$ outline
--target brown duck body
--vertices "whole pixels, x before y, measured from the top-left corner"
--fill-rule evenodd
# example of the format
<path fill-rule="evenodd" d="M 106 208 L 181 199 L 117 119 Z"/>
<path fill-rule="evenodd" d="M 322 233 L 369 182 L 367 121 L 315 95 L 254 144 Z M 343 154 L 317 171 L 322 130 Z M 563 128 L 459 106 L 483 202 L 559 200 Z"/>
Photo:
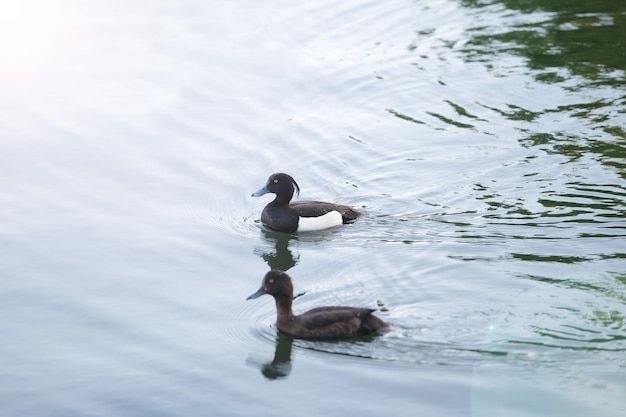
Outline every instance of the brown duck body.
<path fill-rule="evenodd" d="M 282 271 L 272 270 L 266 274 L 262 286 L 256 293 L 251 295 L 248 299 L 255 298 L 265 294 L 273 295 L 277 310 L 277 326 L 280 331 L 295 338 L 308 339 L 327 339 L 348 338 L 362 336 L 388 328 L 389 324 L 373 315 L 374 309 L 366 308 L 337 306 L 321 307 L 315 308 L 299 315 L 294 315 L 292 311 L 293 289 L 290 277 Z"/>
<path fill-rule="evenodd" d="M 388 327 L 386 323 L 372 314 L 376 310 L 367 308 L 345 307 L 320 307 L 308 311 L 300 315 L 282 316 L 278 312 L 277 325 L 279 330 L 293 337 L 307 339 L 331 339 L 363 336 Z"/>

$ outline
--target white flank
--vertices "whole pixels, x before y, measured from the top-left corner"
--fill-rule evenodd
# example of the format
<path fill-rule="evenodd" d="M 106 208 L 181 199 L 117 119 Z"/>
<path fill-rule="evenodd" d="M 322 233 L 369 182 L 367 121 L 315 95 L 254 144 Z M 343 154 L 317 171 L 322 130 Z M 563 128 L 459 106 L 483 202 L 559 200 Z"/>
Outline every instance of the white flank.
<path fill-rule="evenodd" d="M 305 231 L 309 231 L 320 230 L 329 228 L 337 226 L 343 224 L 342 215 L 337 211 L 332 211 L 318 217 L 300 217 L 297 232 Z"/>

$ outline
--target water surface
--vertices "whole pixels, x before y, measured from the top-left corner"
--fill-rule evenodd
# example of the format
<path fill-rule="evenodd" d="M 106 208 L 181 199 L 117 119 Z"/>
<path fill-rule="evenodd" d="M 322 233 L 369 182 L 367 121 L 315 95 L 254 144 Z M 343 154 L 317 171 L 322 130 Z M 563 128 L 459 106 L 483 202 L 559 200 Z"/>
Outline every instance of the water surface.
<path fill-rule="evenodd" d="M 0 249 L 1 414 L 38 416 L 99 415 L 270 415 L 299 413 L 304 415 L 613 416 L 623 415 L 626 359 L 626 251 L 625 51 L 623 38 L 626 8 L 611 0 L 578 5 L 557 1 L 406 1 L 294 4 L 281 1 L 229 4 L 194 1 L 133 3 L 30 0 L 0 7 L 0 113 Z M 392 333 L 360 340 L 329 342 L 294 341 L 277 333 L 271 298 L 245 302 L 270 267 L 288 270 L 297 289 L 296 312 L 327 303 L 378 307 L 378 315 L 396 326 Z M 249 198 L 277 170 L 291 173 L 302 187 L 301 197 L 354 205 L 366 213 L 355 225 L 297 236 L 268 232 L 259 225 L 260 212 L 271 197 Z"/>

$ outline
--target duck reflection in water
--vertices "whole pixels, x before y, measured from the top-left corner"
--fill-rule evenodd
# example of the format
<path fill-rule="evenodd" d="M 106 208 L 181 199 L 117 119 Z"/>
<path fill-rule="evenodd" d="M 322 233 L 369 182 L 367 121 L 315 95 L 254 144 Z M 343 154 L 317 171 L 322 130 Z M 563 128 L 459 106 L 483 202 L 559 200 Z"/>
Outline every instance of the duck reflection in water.
<path fill-rule="evenodd" d="M 299 254 L 294 255 L 289 246 L 292 240 L 297 241 L 298 239 L 296 235 L 272 231 L 263 229 L 262 232 L 265 242 L 264 247 L 257 247 L 254 251 L 254 253 L 262 258 L 268 265 L 272 269 L 277 269 L 285 271 L 289 270 L 297 264 L 299 260 Z"/>
<path fill-rule="evenodd" d="M 276 332 L 274 357 L 269 361 L 265 361 L 254 359 L 255 354 L 249 356 L 246 362 L 249 365 L 259 368 L 263 376 L 269 380 L 277 380 L 286 378 L 291 375 L 292 367 L 292 360 L 291 358 L 294 339 L 287 335 L 281 332 Z M 374 333 L 358 339 L 348 341 L 347 343 L 370 342 L 376 338 L 376 334 Z M 332 346 L 337 343 L 346 343 L 346 341 L 336 340 L 334 341 L 328 341 L 326 347 L 329 352 L 333 352 Z M 311 345 L 298 346 L 301 348 L 314 348 Z M 306 341 L 301 343 L 316 343 Z M 329 342 L 333 345 L 328 345 Z"/>
<path fill-rule="evenodd" d="M 246 361 L 250 364 L 259 368 L 264 377 L 270 380 L 274 380 L 286 378 L 290 375 L 292 368 L 291 358 L 293 339 L 279 332 L 276 336 L 276 342 L 274 356 L 272 360 L 267 362 L 260 362 L 250 358 Z"/>

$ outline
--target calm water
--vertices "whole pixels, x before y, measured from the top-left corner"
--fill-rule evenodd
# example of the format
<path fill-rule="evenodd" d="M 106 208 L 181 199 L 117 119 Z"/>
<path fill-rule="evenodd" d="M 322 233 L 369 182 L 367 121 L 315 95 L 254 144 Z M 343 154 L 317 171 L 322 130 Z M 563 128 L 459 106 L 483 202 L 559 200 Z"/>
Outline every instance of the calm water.
<path fill-rule="evenodd" d="M 307 2 L 106 1 L 94 2 L 26 0 L 0 5 L 0 277 L 0 415 L 5 416 L 265 416 L 296 414 L 306 416 L 622 416 L 626 399 L 626 4 L 604 0 L 571 5 L 568 1 L 399 1 Z M 298 294 L 296 312 L 328 303 L 379 307 L 379 316 L 395 324 L 394 332 L 367 340 L 334 342 L 293 341 L 277 334 L 272 299 L 245 301 L 270 267 L 290 270 Z M 275 170 L 291 173 L 302 187 L 301 197 L 330 200 L 360 207 L 367 214 L 355 224 L 328 231 L 295 236 L 266 232 L 259 224 L 260 211 L 270 198 L 249 198 Z"/>

